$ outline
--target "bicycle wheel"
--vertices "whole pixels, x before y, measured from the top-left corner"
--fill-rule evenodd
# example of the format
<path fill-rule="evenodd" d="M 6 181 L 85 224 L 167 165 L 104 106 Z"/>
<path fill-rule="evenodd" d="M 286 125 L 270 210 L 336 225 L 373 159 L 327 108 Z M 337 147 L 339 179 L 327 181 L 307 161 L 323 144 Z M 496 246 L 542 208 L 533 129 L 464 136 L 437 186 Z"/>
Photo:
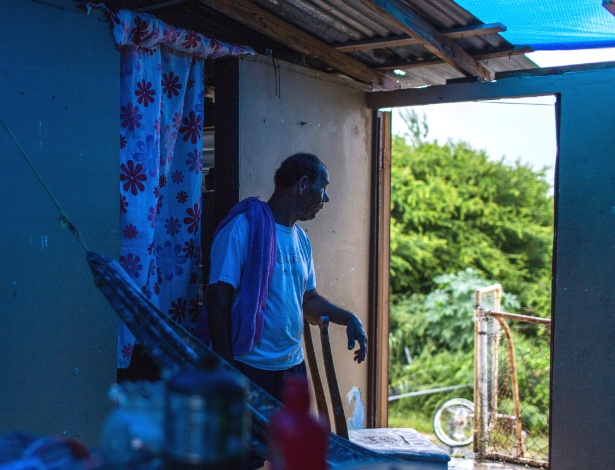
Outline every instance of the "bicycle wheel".
<path fill-rule="evenodd" d="M 473 439 L 473 423 L 474 405 L 470 400 L 459 398 L 454 398 L 443 403 L 437 410 L 434 416 L 433 425 L 436 436 L 444 443 L 452 447 L 459 447 L 467 445 L 471 443 Z"/>

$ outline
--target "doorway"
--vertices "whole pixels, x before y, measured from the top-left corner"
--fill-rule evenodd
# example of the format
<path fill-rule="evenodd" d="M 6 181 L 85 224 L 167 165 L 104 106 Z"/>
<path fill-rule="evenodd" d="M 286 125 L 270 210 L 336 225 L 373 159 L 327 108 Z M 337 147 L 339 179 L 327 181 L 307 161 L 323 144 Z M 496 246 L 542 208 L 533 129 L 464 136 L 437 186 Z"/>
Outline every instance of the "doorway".
<path fill-rule="evenodd" d="M 398 108 L 393 113 L 391 183 L 391 301 L 389 427 L 413 427 L 450 451 L 467 455 L 473 446 L 445 443 L 435 436 L 433 418 L 440 406 L 452 399 L 474 400 L 474 290 L 500 283 L 505 294 L 502 309 L 523 315 L 550 318 L 551 308 L 551 281 L 557 141 L 555 95 Z M 526 422 L 524 432 L 537 435 L 530 458 L 546 461 L 548 453 L 548 424 L 550 331 L 514 322 L 515 348 L 525 352 L 517 361 L 524 374 L 521 380 L 535 384 L 522 392 L 528 399 L 522 420 Z"/>

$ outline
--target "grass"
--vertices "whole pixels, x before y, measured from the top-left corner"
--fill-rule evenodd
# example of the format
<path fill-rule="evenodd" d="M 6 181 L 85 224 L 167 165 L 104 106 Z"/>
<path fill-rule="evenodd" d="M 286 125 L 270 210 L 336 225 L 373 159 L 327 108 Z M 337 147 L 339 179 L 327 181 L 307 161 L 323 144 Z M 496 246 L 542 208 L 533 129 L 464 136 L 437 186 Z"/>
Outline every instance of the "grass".
<path fill-rule="evenodd" d="M 433 443 L 441 447 L 443 445 L 436 436 L 433 429 L 432 417 L 427 416 L 424 412 L 420 411 L 408 410 L 408 408 L 399 406 L 399 402 L 393 402 L 389 404 L 388 423 L 388 428 L 410 428 L 414 429 Z"/>

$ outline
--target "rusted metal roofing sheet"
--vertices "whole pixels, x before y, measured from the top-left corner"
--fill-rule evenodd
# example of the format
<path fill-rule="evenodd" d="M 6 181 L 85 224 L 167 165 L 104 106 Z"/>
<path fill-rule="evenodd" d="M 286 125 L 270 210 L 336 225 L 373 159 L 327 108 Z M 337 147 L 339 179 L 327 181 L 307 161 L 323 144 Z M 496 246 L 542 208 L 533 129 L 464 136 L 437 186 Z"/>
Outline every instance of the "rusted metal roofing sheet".
<path fill-rule="evenodd" d="M 365 74 L 364 69 L 353 76 L 349 72 L 354 62 L 359 70 L 363 66 L 373 70 L 376 75 L 371 81 L 379 81 L 379 74 L 392 80 L 380 85 L 387 88 L 395 81 L 399 87 L 406 88 L 445 83 L 453 79 L 487 79 L 496 72 L 535 68 L 535 64 L 522 54 L 530 50 L 518 50 L 498 34 L 506 29 L 504 24 L 484 25 L 474 16 L 451 0 L 240 0 L 230 1 L 206 0 L 109 0 L 107 6 L 146 11 L 180 27 L 189 27 L 209 36 L 232 42 L 244 38 L 243 43 L 253 47 L 261 54 L 269 53 L 285 59 L 293 56 L 288 51 L 294 51 L 296 59 L 307 66 L 334 73 L 340 73 L 360 81 Z M 330 56 L 306 52 L 303 38 L 291 33 L 289 37 L 296 37 L 296 44 L 267 33 L 267 27 L 255 32 L 255 25 L 241 19 L 241 11 L 231 21 L 231 26 L 222 27 L 223 22 L 211 20 L 211 13 L 228 15 L 227 4 L 237 8 L 257 8 L 321 43 L 333 52 Z M 344 67 L 338 67 L 339 59 L 338 51 L 351 59 Z M 258 44 L 251 44 L 249 40 L 269 36 Z M 408 36 L 415 24 L 419 26 L 418 34 Z M 459 64 L 454 63 L 462 55 Z"/>
<path fill-rule="evenodd" d="M 337 47 L 369 40 L 392 38 L 405 35 L 397 21 L 393 21 L 373 9 L 367 8 L 363 0 L 254 0 L 257 4 L 333 47 Z M 350 56 L 374 68 L 379 68 L 399 81 L 404 88 L 444 83 L 450 79 L 465 77 L 446 63 L 434 64 L 439 58 L 420 44 L 405 45 L 361 50 L 347 50 Z M 481 62 L 490 70 L 494 72 L 532 68 L 536 65 L 524 56 L 514 54 L 514 48 L 497 33 L 482 35 L 471 35 L 472 30 L 454 39 L 460 47 L 474 56 L 478 56 L 512 50 L 511 55 L 489 58 Z M 482 25 L 474 16 L 450 0 L 403 0 L 404 4 L 420 15 L 439 31 L 453 31 L 460 28 L 477 27 Z M 393 75 L 395 69 L 404 71 L 405 75 Z"/>

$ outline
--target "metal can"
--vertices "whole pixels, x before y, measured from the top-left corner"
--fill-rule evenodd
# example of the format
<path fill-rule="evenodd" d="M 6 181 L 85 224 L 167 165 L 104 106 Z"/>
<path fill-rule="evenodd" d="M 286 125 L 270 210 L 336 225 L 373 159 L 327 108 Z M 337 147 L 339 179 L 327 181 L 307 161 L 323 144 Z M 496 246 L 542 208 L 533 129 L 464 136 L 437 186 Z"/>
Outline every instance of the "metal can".
<path fill-rule="evenodd" d="M 250 429 L 250 416 L 247 404 L 247 380 L 239 374 L 217 369 L 187 369 L 179 372 L 168 382 L 165 410 L 165 434 L 164 455 L 167 468 L 230 469 L 240 469 L 244 467 L 249 447 Z"/>

